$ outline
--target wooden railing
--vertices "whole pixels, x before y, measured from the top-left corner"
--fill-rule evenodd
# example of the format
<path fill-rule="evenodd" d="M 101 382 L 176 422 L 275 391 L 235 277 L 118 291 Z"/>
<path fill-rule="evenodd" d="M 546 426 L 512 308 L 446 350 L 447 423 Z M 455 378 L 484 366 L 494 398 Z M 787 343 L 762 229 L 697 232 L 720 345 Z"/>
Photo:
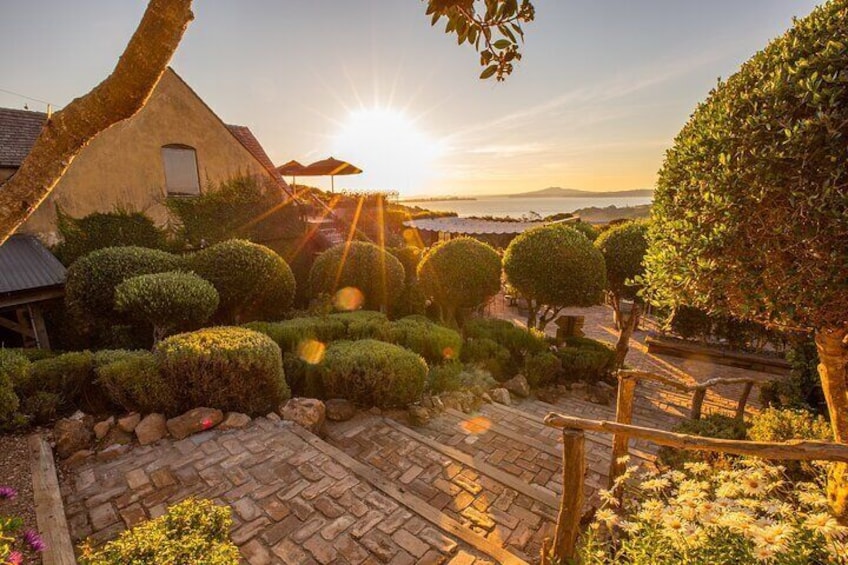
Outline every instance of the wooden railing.
<path fill-rule="evenodd" d="M 806 461 L 822 460 L 848 462 L 848 445 L 817 441 L 790 441 L 781 443 L 728 440 L 689 435 L 615 422 L 591 420 L 550 413 L 545 417 L 545 424 L 563 430 L 563 457 L 562 464 L 563 496 L 558 515 L 554 540 L 546 539 L 543 545 L 541 559 L 543 565 L 550 564 L 549 553 L 562 564 L 574 559 L 576 555 L 584 493 L 585 455 L 585 445 L 584 432 L 589 431 L 615 434 L 617 440 L 622 439 L 626 456 L 628 438 L 643 439 L 657 444 L 681 449 L 752 456 L 768 459 Z"/>

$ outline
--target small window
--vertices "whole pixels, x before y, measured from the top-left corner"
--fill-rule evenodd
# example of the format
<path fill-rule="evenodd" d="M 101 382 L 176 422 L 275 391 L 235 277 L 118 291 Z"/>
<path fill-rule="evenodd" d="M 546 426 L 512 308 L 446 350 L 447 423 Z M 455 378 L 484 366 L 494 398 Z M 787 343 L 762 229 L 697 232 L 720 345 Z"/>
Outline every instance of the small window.
<path fill-rule="evenodd" d="M 162 146 L 162 152 L 167 192 L 172 195 L 200 195 L 200 187 L 196 155 L 195 148 L 179 145 Z"/>

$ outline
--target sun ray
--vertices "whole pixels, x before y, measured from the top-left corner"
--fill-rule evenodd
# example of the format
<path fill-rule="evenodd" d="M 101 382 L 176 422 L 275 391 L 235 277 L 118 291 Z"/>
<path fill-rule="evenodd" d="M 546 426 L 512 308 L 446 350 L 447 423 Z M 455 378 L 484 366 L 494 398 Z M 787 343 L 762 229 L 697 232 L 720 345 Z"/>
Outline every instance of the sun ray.
<path fill-rule="evenodd" d="M 352 244 L 357 228 L 360 215 L 364 202 L 364 196 L 360 196 L 357 202 L 357 206 L 350 227 L 348 235 L 345 242 L 342 256 L 340 261 L 333 288 L 334 290 L 338 290 L 349 250 Z"/>

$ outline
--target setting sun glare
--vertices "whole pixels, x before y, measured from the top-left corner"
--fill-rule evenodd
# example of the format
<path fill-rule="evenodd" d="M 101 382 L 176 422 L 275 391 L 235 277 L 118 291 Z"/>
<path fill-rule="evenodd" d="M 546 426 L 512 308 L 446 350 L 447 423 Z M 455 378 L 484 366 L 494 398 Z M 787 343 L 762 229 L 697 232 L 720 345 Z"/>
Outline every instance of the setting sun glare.
<path fill-rule="evenodd" d="M 388 108 L 370 108 L 352 111 L 343 123 L 333 141 L 333 153 L 340 158 L 355 164 L 364 170 L 364 174 L 347 184 L 370 190 L 395 191 L 406 196 L 426 189 L 426 181 L 433 176 L 434 167 L 442 151 L 441 143 L 422 132 L 413 120 L 400 111 Z"/>

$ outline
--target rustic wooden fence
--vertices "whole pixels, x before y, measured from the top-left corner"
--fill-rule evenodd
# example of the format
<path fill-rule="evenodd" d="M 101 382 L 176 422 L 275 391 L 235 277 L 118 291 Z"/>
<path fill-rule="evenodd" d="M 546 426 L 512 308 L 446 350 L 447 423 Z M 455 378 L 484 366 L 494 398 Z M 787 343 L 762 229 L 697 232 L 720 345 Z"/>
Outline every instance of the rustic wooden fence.
<path fill-rule="evenodd" d="M 562 473 L 563 495 L 558 514 L 554 539 L 543 543 L 541 561 L 543 565 L 549 565 L 551 553 L 559 563 L 567 563 L 576 556 L 584 496 L 584 477 L 586 468 L 584 432 L 588 431 L 613 434 L 610 485 L 624 472 L 630 439 L 641 439 L 660 445 L 687 450 L 753 456 L 765 459 L 807 461 L 835 461 L 848 462 L 848 445 L 818 441 L 796 440 L 784 442 L 763 442 L 721 439 L 697 436 L 632 425 L 633 398 L 637 381 L 648 379 L 671 384 L 678 389 L 693 392 L 693 411 L 696 399 L 699 414 L 704 395 L 698 393 L 718 384 L 746 383 L 752 379 L 714 379 L 698 385 L 688 386 L 666 378 L 638 371 L 621 371 L 615 422 L 586 419 L 551 413 L 546 416 L 545 424 L 562 430 L 563 448 Z M 750 383 L 740 399 L 736 414 L 742 413 L 754 383 Z"/>

